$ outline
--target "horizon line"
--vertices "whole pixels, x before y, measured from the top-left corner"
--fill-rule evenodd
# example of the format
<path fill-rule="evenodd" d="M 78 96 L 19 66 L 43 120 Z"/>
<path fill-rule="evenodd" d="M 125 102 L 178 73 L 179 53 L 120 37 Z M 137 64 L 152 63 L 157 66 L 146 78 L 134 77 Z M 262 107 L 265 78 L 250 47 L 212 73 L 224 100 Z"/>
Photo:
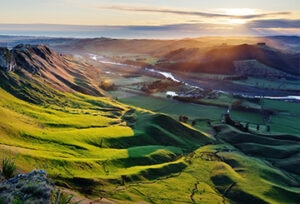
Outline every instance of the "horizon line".
<path fill-rule="evenodd" d="M 102 25 L 58 24 L 36 23 L 22 24 L 24 23 L 17 23 L 13 24 L 9 23 L 0 23 L 0 35 L 5 36 L 33 37 L 66 38 L 101 38 L 124 39 L 181 39 L 205 37 L 227 37 L 231 36 L 234 37 L 253 37 L 288 36 L 295 36 L 299 37 L 300 33 L 284 33 L 268 31 L 260 32 L 260 30 L 252 29 L 239 28 L 231 30 L 227 30 L 221 27 L 220 30 L 214 30 L 215 25 L 205 24 L 197 24 L 193 23 L 179 24 L 151 25 Z"/>

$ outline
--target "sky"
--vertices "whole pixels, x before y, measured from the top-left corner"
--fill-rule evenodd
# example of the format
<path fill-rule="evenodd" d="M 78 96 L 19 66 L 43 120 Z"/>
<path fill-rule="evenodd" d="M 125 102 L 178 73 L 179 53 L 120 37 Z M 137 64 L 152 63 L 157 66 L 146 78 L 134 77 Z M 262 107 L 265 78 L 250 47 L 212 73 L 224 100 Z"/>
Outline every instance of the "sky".
<path fill-rule="evenodd" d="M 207 0 L 203 1 L 197 0 L 129 0 L 125 1 L 117 0 L 11 0 L 0 0 L 0 34 L 5 34 L 16 35 L 21 34 L 26 35 L 96 37 L 152 38 L 170 38 L 193 37 L 209 35 L 300 35 L 300 0 Z"/>

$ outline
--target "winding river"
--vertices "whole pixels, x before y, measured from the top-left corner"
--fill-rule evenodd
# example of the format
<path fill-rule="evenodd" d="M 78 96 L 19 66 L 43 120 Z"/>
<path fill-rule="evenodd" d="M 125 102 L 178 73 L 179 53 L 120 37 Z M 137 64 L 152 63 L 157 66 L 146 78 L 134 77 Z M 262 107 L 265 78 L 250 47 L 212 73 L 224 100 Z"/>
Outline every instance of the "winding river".
<path fill-rule="evenodd" d="M 289 95 L 286 91 L 265 89 L 253 87 L 242 85 L 232 84 L 231 82 L 222 80 L 201 79 L 197 79 L 183 78 L 175 77 L 171 72 L 161 71 L 157 69 L 149 68 L 145 68 L 145 72 L 154 73 L 170 79 L 176 82 L 181 82 L 192 87 L 195 87 L 207 89 L 212 89 L 218 91 L 241 96 L 247 98 L 264 98 L 276 100 L 295 100 L 300 101 L 300 95 Z M 89 54 L 90 58 L 96 61 L 101 63 L 127 67 L 133 65 L 129 65 L 121 63 L 113 62 L 106 59 L 104 57 L 93 54 Z"/>

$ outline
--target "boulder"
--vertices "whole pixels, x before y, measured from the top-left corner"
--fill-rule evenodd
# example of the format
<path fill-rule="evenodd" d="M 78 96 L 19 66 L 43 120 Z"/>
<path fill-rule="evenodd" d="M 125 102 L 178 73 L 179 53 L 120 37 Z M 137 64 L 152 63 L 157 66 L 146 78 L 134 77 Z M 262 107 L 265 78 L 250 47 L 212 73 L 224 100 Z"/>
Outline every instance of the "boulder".
<path fill-rule="evenodd" d="M 0 203 L 4 203 L 8 204 L 19 203 L 29 204 L 33 203 L 38 204 L 50 204 L 53 197 L 55 191 L 55 187 L 53 182 L 48 178 L 46 172 L 43 170 L 35 170 L 27 174 L 20 174 L 12 178 L 0 183 Z"/>

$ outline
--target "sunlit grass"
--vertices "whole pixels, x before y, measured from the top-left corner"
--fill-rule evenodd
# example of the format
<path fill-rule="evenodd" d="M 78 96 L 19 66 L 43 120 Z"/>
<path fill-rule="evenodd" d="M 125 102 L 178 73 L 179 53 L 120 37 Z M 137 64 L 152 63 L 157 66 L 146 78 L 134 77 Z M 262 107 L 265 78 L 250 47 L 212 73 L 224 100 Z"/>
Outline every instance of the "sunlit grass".
<path fill-rule="evenodd" d="M 141 121 L 138 130 L 134 132 L 132 128 L 126 126 L 126 122 L 123 121 L 122 116 L 128 108 L 108 98 L 98 98 L 81 94 L 65 94 L 70 100 L 82 105 L 77 107 L 67 106 L 61 107 L 51 104 L 44 106 L 34 105 L 18 99 L 8 93 L 1 88 L 1 98 L 0 102 L 1 116 L 6 119 L 0 121 L 0 131 L 1 137 L 0 146 L 3 151 L 10 152 L 18 157 L 16 161 L 17 166 L 23 171 L 28 171 L 38 166 L 46 169 L 50 174 L 55 175 L 59 172 L 62 177 L 77 176 L 100 178 L 114 178 L 124 174 L 129 175 L 135 175 L 150 168 L 162 168 L 166 165 L 180 163 L 181 161 L 173 158 L 183 153 L 180 147 L 156 145 L 149 145 L 144 143 L 143 134 L 144 129 L 148 124 L 147 120 L 151 123 L 151 114 L 147 113 L 139 114 Z M 140 147 L 128 147 L 126 146 L 117 148 L 111 147 L 119 144 L 109 144 L 112 139 L 123 141 L 134 136 L 139 133 Z M 132 158 L 136 158 L 130 167 L 125 168 L 112 162 Z M 153 161 L 153 164 L 142 165 L 144 159 L 147 161 Z M 172 137 L 178 137 L 166 131 L 163 133 Z M 152 135 L 145 134 L 146 142 Z M 178 140 L 183 146 L 186 140 Z M 165 131 L 162 127 L 156 126 L 163 132 Z M 139 144 L 139 140 L 135 143 Z"/>
<path fill-rule="evenodd" d="M 234 201 L 243 202 L 238 199 L 246 199 L 263 200 L 270 203 L 277 203 L 287 198 L 289 193 L 294 196 L 299 194 L 299 189 L 288 186 L 290 178 L 280 171 L 267 164 L 264 160 L 247 155 L 231 145 L 216 140 L 212 128 L 203 120 L 193 127 L 189 124 L 180 123 L 176 120 L 180 114 L 188 115 L 192 119 L 212 119 L 220 122 L 220 117 L 224 112 L 224 108 L 210 106 L 187 104 L 171 100 L 165 100 L 140 96 L 124 99 L 129 104 L 172 115 L 173 119 L 166 115 L 158 114 L 138 108 L 129 107 L 105 97 L 95 97 L 78 94 L 61 93 L 68 101 L 65 106 L 51 103 L 40 105 L 35 105 L 16 98 L 0 88 L 0 112 L 1 116 L 0 125 L 0 158 L 10 155 L 14 157 L 19 172 L 28 172 L 35 168 L 40 169 L 45 169 L 50 176 L 61 184 L 74 187 L 78 178 L 96 182 L 92 194 L 99 197 L 103 191 L 112 199 L 126 203 L 144 201 L 162 203 L 191 203 L 191 195 L 194 190 L 193 200 L 200 203 L 218 203 Z M 289 121 L 281 115 L 276 115 L 272 117 L 272 131 L 280 131 L 278 124 L 283 122 L 287 124 L 281 131 L 297 131 L 297 121 Z M 261 114 L 232 111 L 232 117 L 236 120 L 248 120 L 252 122 L 261 122 Z M 275 147 L 269 146 L 256 145 L 258 151 L 264 149 L 267 156 L 278 151 L 284 152 L 286 148 L 297 151 L 297 147 L 284 145 Z M 228 138 L 239 133 L 231 127 L 222 133 Z M 202 154 L 214 153 L 225 147 L 234 151 L 221 151 L 210 159 Z M 279 109 L 281 104 L 265 102 L 265 106 L 274 109 Z M 225 198 L 224 193 L 232 184 L 233 187 Z M 196 128 L 208 130 L 205 134 Z M 247 146 L 243 144 L 239 146 L 245 150 Z M 274 193 L 280 192 L 277 197 L 273 198 Z M 224 97 L 223 102 L 232 99 Z M 124 188 L 118 188 L 122 184 Z M 296 108 L 294 104 L 290 107 Z M 286 106 L 287 112 L 290 108 Z"/>

